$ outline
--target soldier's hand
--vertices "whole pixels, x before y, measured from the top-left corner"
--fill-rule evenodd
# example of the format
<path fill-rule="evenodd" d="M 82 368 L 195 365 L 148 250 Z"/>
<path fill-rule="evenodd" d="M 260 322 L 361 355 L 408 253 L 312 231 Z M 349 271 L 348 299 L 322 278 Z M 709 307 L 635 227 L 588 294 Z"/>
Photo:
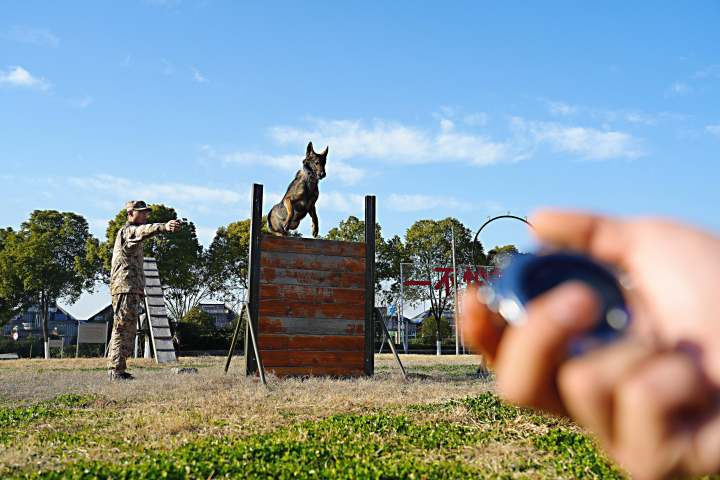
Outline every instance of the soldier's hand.
<path fill-rule="evenodd" d="M 180 221 L 176 220 L 171 220 L 165 224 L 166 230 L 170 232 L 176 232 L 180 230 L 182 224 Z"/>

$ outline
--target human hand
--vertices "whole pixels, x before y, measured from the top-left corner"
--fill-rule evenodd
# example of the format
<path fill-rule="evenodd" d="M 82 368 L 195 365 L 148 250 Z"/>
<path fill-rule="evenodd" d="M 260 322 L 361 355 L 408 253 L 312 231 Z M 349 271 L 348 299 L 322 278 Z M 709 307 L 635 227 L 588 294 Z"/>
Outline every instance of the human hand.
<path fill-rule="evenodd" d="M 545 244 L 582 251 L 603 262 L 615 264 L 627 273 L 633 288 L 626 294 L 633 316 L 633 331 L 625 339 L 577 358 L 568 359 L 565 355 L 568 339 L 593 325 L 597 306 L 593 292 L 583 284 L 567 283 L 528 304 L 527 321 L 523 326 L 504 327 L 497 316 L 485 308 L 472 291 L 464 296 L 463 327 L 467 341 L 485 353 L 495 367 L 499 394 L 512 402 L 570 416 L 597 434 L 600 442 L 615 459 L 638 478 L 658 478 L 672 474 L 714 472 L 720 469 L 720 414 L 715 400 L 720 382 L 720 309 L 715 298 L 720 289 L 720 240 L 704 232 L 669 222 L 654 220 L 625 221 L 568 212 L 544 212 L 532 219 L 538 235 Z M 673 252 L 682 252 L 682 259 L 671 260 Z"/>
<path fill-rule="evenodd" d="M 183 223 L 177 220 L 170 220 L 172 221 L 168 221 L 165 225 L 167 231 L 172 232 L 176 232 L 180 230 Z"/>

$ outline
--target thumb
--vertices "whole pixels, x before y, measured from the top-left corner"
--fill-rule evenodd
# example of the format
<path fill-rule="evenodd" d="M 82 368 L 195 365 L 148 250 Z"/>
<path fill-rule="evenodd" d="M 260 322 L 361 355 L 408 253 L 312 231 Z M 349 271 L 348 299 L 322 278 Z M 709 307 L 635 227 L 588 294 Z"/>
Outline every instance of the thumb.
<path fill-rule="evenodd" d="M 521 325 L 509 327 L 505 333 L 499 346 L 496 367 L 498 389 L 505 398 L 517 404 L 540 408 L 559 413 L 565 413 L 556 386 L 556 374 L 559 365 L 567 355 L 568 342 L 575 336 L 593 325 L 597 319 L 598 301 L 592 289 L 581 282 L 568 282 L 557 287 L 539 297 L 528 304 L 525 322 Z"/>

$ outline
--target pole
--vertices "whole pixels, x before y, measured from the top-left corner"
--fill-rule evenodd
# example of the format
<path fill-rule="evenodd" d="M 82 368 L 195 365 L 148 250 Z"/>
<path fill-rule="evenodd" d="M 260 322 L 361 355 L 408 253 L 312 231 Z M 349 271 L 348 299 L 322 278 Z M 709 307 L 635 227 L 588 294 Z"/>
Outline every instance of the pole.
<path fill-rule="evenodd" d="M 459 349 L 459 339 L 460 331 L 459 333 L 458 314 L 458 301 L 457 296 L 458 292 L 457 287 L 456 256 L 455 247 L 454 226 L 451 222 L 451 236 L 452 254 L 453 274 L 454 296 L 454 311 L 455 333 L 455 354 L 458 355 L 460 354 Z"/>
<path fill-rule="evenodd" d="M 225 374 L 227 374 L 234 351 L 241 326 L 243 318 L 244 308 L 245 310 L 245 304 L 242 304 L 239 315 L 236 320 L 236 324 L 229 349 L 224 369 Z"/>
<path fill-rule="evenodd" d="M 397 324 L 398 334 L 400 331 L 401 325 L 404 333 L 402 340 L 403 348 L 406 355 L 408 352 L 407 324 L 405 324 L 404 305 L 404 290 L 403 286 L 404 282 L 403 268 L 403 264 L 404 263 L 400 262 L 400 289 L 399 308 L 397 320 Z"/>

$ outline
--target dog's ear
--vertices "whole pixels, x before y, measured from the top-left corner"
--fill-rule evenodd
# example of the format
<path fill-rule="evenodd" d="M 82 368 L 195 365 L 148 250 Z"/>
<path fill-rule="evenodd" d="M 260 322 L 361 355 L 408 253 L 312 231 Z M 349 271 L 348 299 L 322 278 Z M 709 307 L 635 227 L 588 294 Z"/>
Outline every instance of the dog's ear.
<path fill-rule="evenodd" d="M 329 148 L 327 145 L 326 147 L 323 151 L 318 154 L 319 156 L 326 157 L 328 153 L 329 149 Z"/>
<path fill-rule="evenodd" d="M 312 142 L 309 142 L 307 146 L 306 155 L 308 157 L 315 153 L 313 149 L 313 145 Z"/>

